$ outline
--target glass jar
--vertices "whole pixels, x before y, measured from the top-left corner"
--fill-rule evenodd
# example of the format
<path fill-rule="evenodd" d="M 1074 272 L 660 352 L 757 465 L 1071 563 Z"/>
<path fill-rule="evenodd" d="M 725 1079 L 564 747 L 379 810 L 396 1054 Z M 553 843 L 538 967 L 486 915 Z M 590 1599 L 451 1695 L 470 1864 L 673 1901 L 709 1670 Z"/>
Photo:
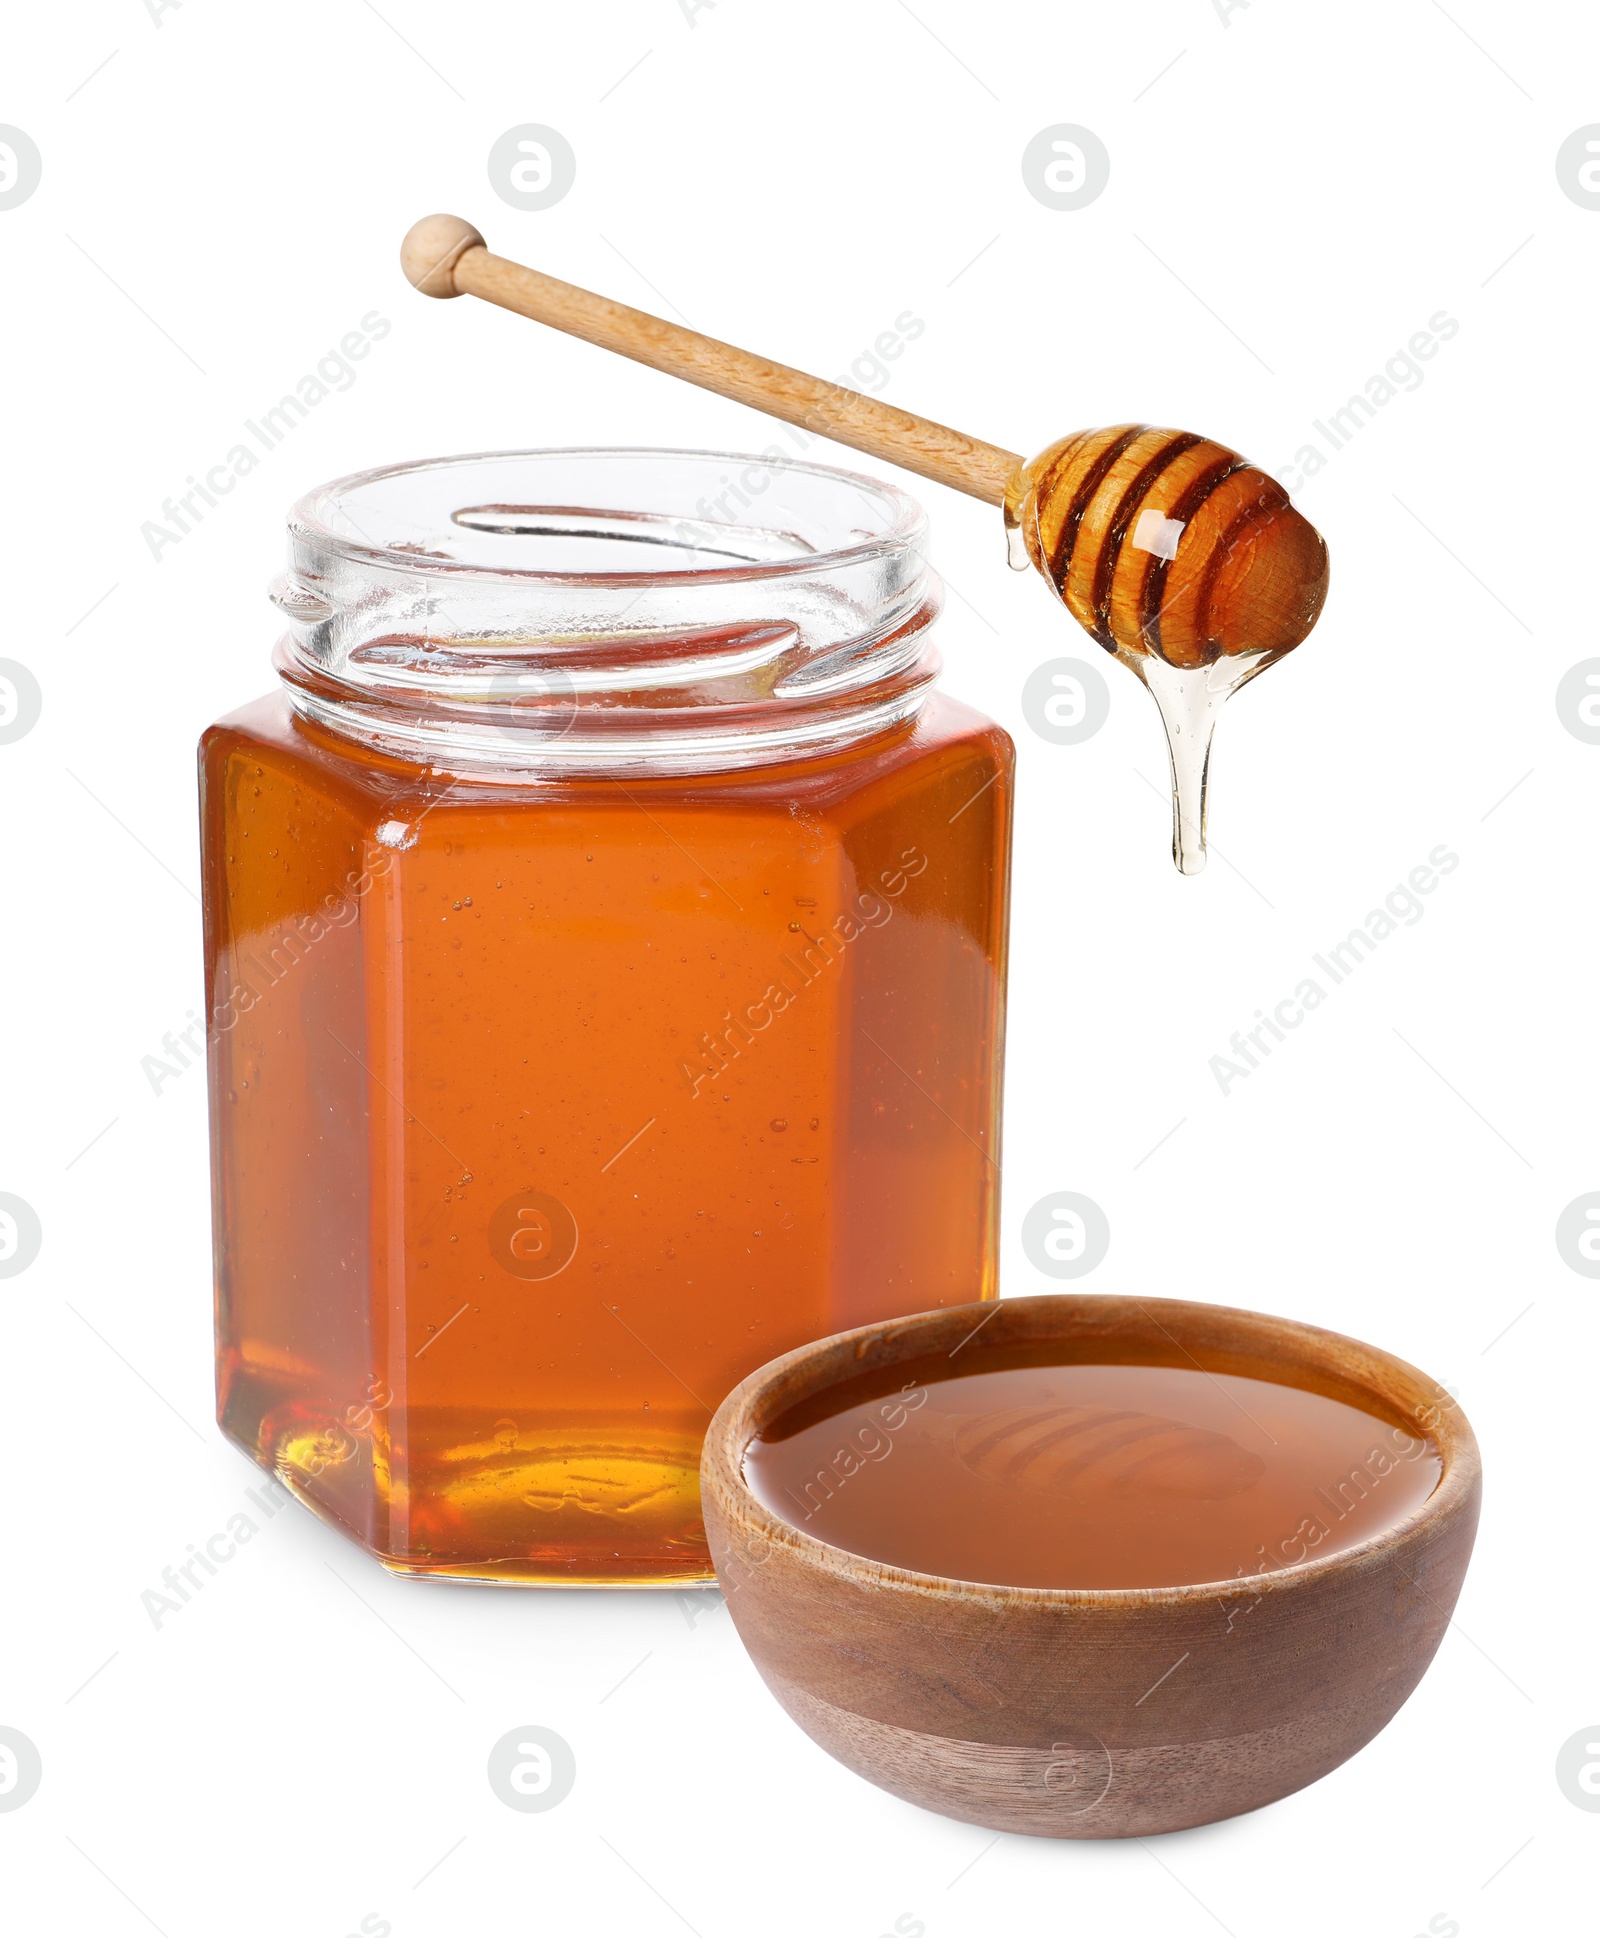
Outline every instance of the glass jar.
<path fill-rule="evenodd" d="M 367 472 L 312 492 L 292 512 L 278 691 L 209 728 L 201 748 L 220 1424 L 316 1511 L 399 1573 L 519 1582 L 673 1584 L 711 1578 L 696 1488 L 701 1436 L 723 1394 L 769 1357 L 837 1329 L 994 1294 L 1012 745 L 1003 730 L 933 690 L 939 586 L 924 560 L 924 516 L 894 487 L 778 457 L 647 451 L 552 451 L 461 458 Z"/>

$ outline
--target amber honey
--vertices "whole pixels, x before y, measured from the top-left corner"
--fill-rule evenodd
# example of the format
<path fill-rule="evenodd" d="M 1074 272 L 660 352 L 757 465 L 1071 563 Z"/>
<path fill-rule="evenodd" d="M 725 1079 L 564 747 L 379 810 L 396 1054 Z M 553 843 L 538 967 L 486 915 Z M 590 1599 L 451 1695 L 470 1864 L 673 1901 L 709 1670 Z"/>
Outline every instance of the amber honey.
<path fill-rule="evenodd" d="M 207 740 L 214 990 L 238 992 L 214 1041 L 221 1217 L 221 1407 L 224 1426 L 312 1501 L 398 1565 L 419 1571 L 568 1579 L 698 1578 L 708 1572 L 695 1478 L 704 1427 L 724 1393 L 765 1359 L 830 1331 L 992 1291 L 1001 930 L 995 888 L 1007 808 L 1002 736 L 944 701 L 874 756 L 714 787 L 571 785 L 538 803 L 411 782 L 305 731 L 274 698 L 215 728 Z"/>
<path fill-rule="evenodd" d="M 209 730 L 201 758 L 211 1074 L 219 1415 L 225 1430 L 312 1506 L 397 1571 L 491 1580 L 654 1584 L 710 1577 L 696 1481 L 703 1432 L 726 1391 L 771 1356 L 840 1328 L 993 1294 L 1012 750 L 1000 729 L 932 690 L 938 588 L 927 569 L 922 514 L 894 489 L 815 467 L 703 454 L 551 452 L 456 460 L 365 474 L 311 494 L 291 515 L 291 570 L 273 594 L 290 625 L 276 659 L 284 688 Z"/>
<path fill-rule="evenodd" d="M 832 1389 L 776 1420 L 745 1452 L 744 1473 L 757 1498 L 782 1519 L 839 1548 L 918 1572 L 978 1583 L 1042 1588 L 1123 1589 L 1221 1584 L 1232 1613 L 1249 1613 L 1252 1581 L 1288 1566 L 1345 1551 L 1405 1519 L 1437 1486 L 1442 1466 L 1434 1442 L 1333 1395 L 1192 1365 L 1051 1364 L 1045 1348 L 988 1356 L 972 1347 L 964 1370 L 947 1355 Z"/>

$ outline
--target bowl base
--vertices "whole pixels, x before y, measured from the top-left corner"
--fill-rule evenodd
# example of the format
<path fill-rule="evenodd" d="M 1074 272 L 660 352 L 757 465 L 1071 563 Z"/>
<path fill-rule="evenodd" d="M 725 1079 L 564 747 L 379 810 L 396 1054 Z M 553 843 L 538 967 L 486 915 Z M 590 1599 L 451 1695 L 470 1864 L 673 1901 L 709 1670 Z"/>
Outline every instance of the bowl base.
<path fill-rule="evenodd" d="M 1279 1726 L 1200 1743 L 1109 1748 L 1091 1731 L 1073 1728 L 1048 1748 L 986 1744 L 908 1730 L 838 1708 L 804 1689 L 767 1675 L 768 1687 L 802 1729 L 841 1763 L 893 1795 L 943 1816 L 1001 1831 L 1056 1838 L 1107 1839 L 1152 1835 L 1192 1828 L 1252 1811 L 1292 1794 L 1336 1767 L 1377 1735 L 1369 1700 Z"/>

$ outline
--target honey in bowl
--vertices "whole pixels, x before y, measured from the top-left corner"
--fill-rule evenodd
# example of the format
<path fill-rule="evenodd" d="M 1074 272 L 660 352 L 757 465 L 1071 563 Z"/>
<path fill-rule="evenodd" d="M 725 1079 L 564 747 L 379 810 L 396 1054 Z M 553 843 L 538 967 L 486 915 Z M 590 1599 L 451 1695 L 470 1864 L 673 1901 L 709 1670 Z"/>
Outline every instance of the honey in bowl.
<path fill-rule="evenodd" d="M 781 1519 L 836 1547 L 907 1570 L 971 1583 L 1057 1589 L 1163 1588 L 1238 1580 L 1348 1550 L 1404 1520 L 1432 1494 L 1443 1468 L 1435 1443 L 1342 1397 L 1193 1365 L 1049 1363 L 1049 1346 L 984 1354 L 976 1344 L 961 1354 L 909 1362 L 829 1389 L 779 1416 L 744 1451 L 743 1475 L 757 1498 Z"/>

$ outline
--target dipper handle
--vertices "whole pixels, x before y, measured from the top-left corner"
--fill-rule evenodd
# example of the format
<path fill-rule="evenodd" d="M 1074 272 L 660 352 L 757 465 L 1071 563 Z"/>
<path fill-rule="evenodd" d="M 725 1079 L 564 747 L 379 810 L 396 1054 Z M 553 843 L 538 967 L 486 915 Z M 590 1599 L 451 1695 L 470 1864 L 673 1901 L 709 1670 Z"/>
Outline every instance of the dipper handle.
<path fill-rule="evenodd" d="M 585 290 L 490 253 L 479 231 L 458 217 L 437 215 L 422 219 L 406 235 L 400 257 L 407 279 L 423 294 L 441 298 L 472 295 L 996 505 L 1004 504 L 1008 485 L 1022 468 L 1022 457 L 941 424 Z"/>
<path fill-rule="evenodd" d="M 1329 582 L 1326 546 L 1276 481 L 1229 448 L 1192 434 L 1132 423 L 1063 437 L 1026 464 L 1018 454 L 497 257 L 476 229 L 459 218 L 437 214 L 414 225 L 401 246 L 402 267 L 419 292 L 440 298 L 468 293 L 1004 508 L 1013 564 L 1034 564 L 1082 626 L 1148 686 L 1162 713 L 1172 765 L 1175 861 L 1186 874 L 1204 865 L 1207 778 L 1212 731 L 1223 700 L 1306 638 L 1321 610 Z"/>

